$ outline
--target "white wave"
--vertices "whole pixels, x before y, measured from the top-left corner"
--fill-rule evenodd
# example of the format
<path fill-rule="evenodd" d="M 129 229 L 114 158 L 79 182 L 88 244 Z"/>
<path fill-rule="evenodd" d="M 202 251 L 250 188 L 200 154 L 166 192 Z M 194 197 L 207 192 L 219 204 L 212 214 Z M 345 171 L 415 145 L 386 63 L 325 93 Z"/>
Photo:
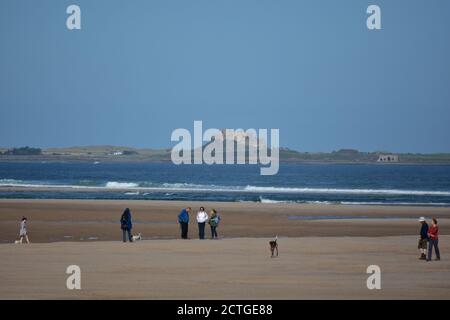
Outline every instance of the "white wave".
<path fill-rule="evenodd" d="M 428 202 L 374 202 L 363 202 L 353 201 L 355 202 L 349 201 L 343 201 L 339 204 L 346 205 L 389 205 L 410 206 L 449 206 L 449 203 Z"/>
<path fill-rule="evenodd" d="M 335 188 L 301 188 L 267 187 L 248 186 L 243 189 L 249 192 L 274 193 L 281 193 L 304 194 L 348 194 L 369 194 L 404 195 L 418 195 L 441 196 L 450 196 L 450 191 L 437 191 L 415 190 L 387 189 L 349 189 L 341 188 L 343 189 Z"/>
<path fill-rule="evenodd" d="M 0 187 L 11 187 L 39 189 L 51 189 L 49 188 L 56 189 L 98 189 L 100 188 L 95 186 L 75 185 L 52 184 L 48 183 L 38 183 L 17 181 L 11 181 L 9 182 L 4 180 L 0 180 Z"/>
<path fill-rule="evenodd" d="M 37 188 L 42 187 L 42 188 L 50 186 L 53 186 L 51 185 L 41 184 L 37 184 L 29 182 L 21 181 L 22 180 L 8 179 L 0 179 L 0 187 L 22 187 Z M 54 186 L 58 186 L 60 185 L 56 185 Z"/>
<path fill-rule="evenodd" d="M 153 188 L 164 188 L 170 190 L 192 190 L 192 189 L 196 190 L 213 191 L 217 190 L 222 191 L 242 191 L 244 187 L 234 186 L 220 186 L 211 184 L 209 185 L 200 184 L 184 183 L 162 183 L 161 185 L 151 184 L 152 189 Z"/>
<path fill-rule="evenodd" d="M 62 185 L 47 183 L 36 183 L 10 179 L 0 179 L 0 187 L 58 188 L 85 189 L 93 190 L 116 189 L 131 191 L 135 191 L 172 192 L 176 191 L 183 192 L 199 192 L 212 193 L 216 192 L 239 193 L 280 194 L 344 194 L 367 195 L 388 195 L 433 196 L 450 196 L 450 191 L 411 190 L 393 189 L 367 189 L 331 188 L 303 188 L 299 187 L 295 188 L 285 187 L 269 187 L 253 186 L 249 185 L 245 186 L 229 186 L 207 185 L 183 183 L 164 183 L 160 184 L 152 183 L 122 182 L 111 181 L 102 186 L 66 185 Z"/>
<path fill-rule="evenodd" d="M 259 198 L 261 203 L 271 204 L 282 203 L 288 203 L 291 201 L 280 201 L 276 200 L 268 199 L 261 197 Z"/>
<path fill-rule="evenodd" d="M 141 193 L 139 192 L 125 192 L 124 195 L 138 195 Z"/>
<path fill-rule="evenodd" d="M 10 179 L 0 179 L 0 185 L 17 184 L 23 183 L 24 182 L 20 180 Z"/>
<path fill-rule="evenodd" d="M 113 182 L 107 182 L 105 186 L 106 188 L 117 189 L 122 189 L 135 188 L 139 187 L 139 184 L 130 182 L 117 182 L 111 181 Z"/>
<path fill-rule="evenodd" d="M 311 204 L 319 204 L 324 205 L 322 204 L 328 205 L 333 203 L 329 201 L 307 201 L 304 203 Z"/>

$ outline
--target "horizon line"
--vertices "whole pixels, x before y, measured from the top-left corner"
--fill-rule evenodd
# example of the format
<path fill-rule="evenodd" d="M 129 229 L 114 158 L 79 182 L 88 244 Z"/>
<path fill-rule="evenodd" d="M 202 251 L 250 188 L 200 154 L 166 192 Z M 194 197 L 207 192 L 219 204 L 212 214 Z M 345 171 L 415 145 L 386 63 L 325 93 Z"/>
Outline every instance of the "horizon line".
<path fill-rule="evenodd" d="M 173 147 L 148 147 L 126 146 L 122 145 L 102 144 L 95 144 L 91 145 L 83 145 L 61 146 L 55 146 L 45 147 L 29 145 L 7 147 L 5 146 L 0 146 L 0 149 L 4 149 L 25 148 L 27 147 L 32 148 L 36 148 L 40 149 L 44 151 L 50 149 L 64 149 L 87 148 L 98 148 L 102 147 L 107 148 L 121 148 L 125 149 L 148 150 L 169 150 Z M 415 151 L 411 151 L 401 152 L 386 150 L 379 150 L 367 151 L 361 150 L 354 148 L 342 148 L 336 149 L 329 151 L 311 151 L 294 149 L 290 147 L 282 146 L 278 148 L 281 150 L 287 150 L 299 153 L 330 153 L 342 151 L 356 151 L 360 153 L 373 153 L 396 154 L 450 154 L 450 151 L 421 152 Z"/>

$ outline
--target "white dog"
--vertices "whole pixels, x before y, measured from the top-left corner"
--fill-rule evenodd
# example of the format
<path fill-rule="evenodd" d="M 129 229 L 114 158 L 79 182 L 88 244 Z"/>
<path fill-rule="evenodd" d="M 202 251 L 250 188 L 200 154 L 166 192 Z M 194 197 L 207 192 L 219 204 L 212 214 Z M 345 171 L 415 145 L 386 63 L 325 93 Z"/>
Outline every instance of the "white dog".
<path fill-rule="evenodd" d="M 19 240 L 15 240 L 14 244 L 21 244 L 21 241 Z"/>
<path fill-rule="evenodd" d="M 133 235 L 132 238 L 133 242 L 135 241 L 142 240 L 141 233 L 136 234 L 138 235 Z"/>

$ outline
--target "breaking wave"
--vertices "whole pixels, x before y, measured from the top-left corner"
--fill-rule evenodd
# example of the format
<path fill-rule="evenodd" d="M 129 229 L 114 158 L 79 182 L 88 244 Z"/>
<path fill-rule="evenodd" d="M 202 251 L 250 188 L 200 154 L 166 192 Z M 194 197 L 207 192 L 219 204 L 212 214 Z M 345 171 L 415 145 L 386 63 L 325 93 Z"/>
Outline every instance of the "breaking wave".
<path fill-rule="evenodd" d="M 450 196 L 450 191 L 413 190 L 393 189 L 370 189 L 348 188 L 321 188 L 299 187 L 251 186 L 253 185 L 241 186 L 203 185 L 199 184 L 179 183 L 164 183 L 140 182 L 127 182 L 109 181 L 102 185 L 93 185 L 89 183 L 67 184 L 63 184 L 40 182 L 39 183 L 10 179 L 0 179 L 0 187 L 42 188 L 61 188 L 84 189 L 116 189 L 128 191 L 162 191 L 169 192 L 173 191 L 192 192 L 228 192 L 247 193 L 270 194 L 316 194 L 379 195 L 441 196 L 445 197 Z M 260 202 L 267 201 L 276 201 L 262 198 Z"/>

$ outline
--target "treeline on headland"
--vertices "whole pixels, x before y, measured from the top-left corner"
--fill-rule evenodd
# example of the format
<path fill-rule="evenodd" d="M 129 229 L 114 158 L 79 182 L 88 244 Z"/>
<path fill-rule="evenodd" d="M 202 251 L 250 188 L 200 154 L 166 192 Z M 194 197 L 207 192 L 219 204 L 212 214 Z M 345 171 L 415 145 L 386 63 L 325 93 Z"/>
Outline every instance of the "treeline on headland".
<path fill-rule="evenodd" d="M 38 155 L 42 155 L 42 149 L 38 148 L 34 148 L 26 146 L 27 147 L 24 147 L 8 149 L 6 151 L 0 152 L 0 155 L 4 155 L 21 156 Z"/>
<path fill-rule="evenodd" d="M 171 162 L 171 149 L 150 149 L 114 146 L 83 146 L 81 147 L 57 148 L 51 148 L 45 149 L 25 147 L 18 148 L 0 149 L 0 161 L 52 161 L 57 162 L 61 161 L 68 162 L 153 162 Z M 364 152 L 352 149 L 345 149 L 329 152 L 303 152 L 294 150 L 287 148 L 280 148 L 279 156 L 281 162 L 300 163 L 347 163 L 352 164 L 377 163 L 420 164 L 450 164 L 450 153 L 432 153 L 428 154 L 416 153 L 396 153 L 384 151 Z"/>

